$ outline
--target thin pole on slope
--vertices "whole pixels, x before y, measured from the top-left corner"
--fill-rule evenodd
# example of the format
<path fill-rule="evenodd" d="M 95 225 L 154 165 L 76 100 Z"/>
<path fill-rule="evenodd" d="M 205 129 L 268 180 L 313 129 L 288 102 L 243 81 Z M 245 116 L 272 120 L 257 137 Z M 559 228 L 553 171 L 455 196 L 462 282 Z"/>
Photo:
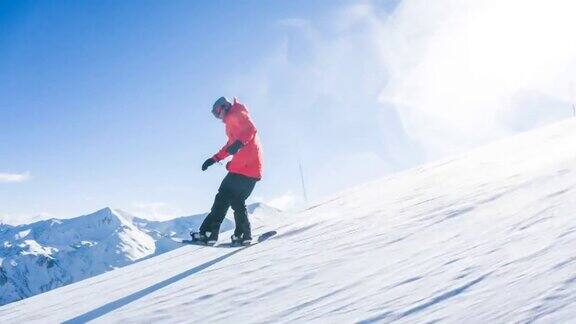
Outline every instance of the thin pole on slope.
<path fill-rule="evenodd" d="M 303 194 L 305 205 L 308 206 L 308 198 L 305 183 L 304 174 L 301 160 L 299 160 L 299 168 L 301 180 Z"/>
<path fill-rule="evenodd" d="M 574 100 L 574 90 L 573 86 L 574 86 L 572 81 L 571 81 L 569 86 L 570 94 L 570 99 L 572 103 L 572 106 L 573 116 L 576 117 L 576 104 Z"/>

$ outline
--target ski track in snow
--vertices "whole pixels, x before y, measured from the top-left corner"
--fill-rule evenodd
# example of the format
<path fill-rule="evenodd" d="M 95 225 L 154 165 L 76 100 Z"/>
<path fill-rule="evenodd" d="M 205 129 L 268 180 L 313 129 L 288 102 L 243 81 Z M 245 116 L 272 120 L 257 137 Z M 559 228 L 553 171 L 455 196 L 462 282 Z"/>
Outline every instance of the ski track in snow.
<path fill-rule="evenodd" d="M 276 229 L 279 234 L 263 243 L 244 251 L 186 246 L 117 270 L 1 307 L 0 323 L 68 321 L 74 323 L 92 320 L 97 323 L 184 322 L 302 322 L 465 323 L 571 322 L 576 312 L 576 120 L 564 122 L 489 145 L 456 157 L 397 174 L 353 188 L 307 210 L 267 221 L 266 229 Z"/>

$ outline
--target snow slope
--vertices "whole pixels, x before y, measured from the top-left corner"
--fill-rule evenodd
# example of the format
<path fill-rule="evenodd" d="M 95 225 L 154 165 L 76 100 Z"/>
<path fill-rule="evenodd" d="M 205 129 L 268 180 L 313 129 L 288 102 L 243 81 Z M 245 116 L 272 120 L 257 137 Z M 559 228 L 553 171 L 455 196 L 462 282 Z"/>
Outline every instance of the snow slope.
<path fill-rule="evenodd" d="M 181 246 L 173 238 L 187 238 L 190 230 L 198 228 L 206 214 L 182 217 L 166 221 L 151 221 L 133 216 L 122 211 L 106 208 L 94 213 L 70 219 L 54 219 L 16 226 L 0 224 L 0 305 L 18 300 L 131 264 L 137 261 L 169 251 Z M 259 215 L 263 213 L 274 215 L 277 211 L 263 204 L 255 204 L 248 207 L 250 214 Z M 233 220 L 225 219 L 221 229 L 225 231 L 234 228 Z"/>
<path fill-rule="evenodd" d="M 442 321 L 456 323 L 571 322 L 576 314 L 576 120 L 570 120 L 489 145 L 460 156 L 424 166 L 353 188 L 303 212 L 280 219 L 267 219 L 257 231 L 274 228 L 280 233 L 268 241 L 245 250 L 186 246 L 117 270 L 1 307 L 0 322 L 10 323 L 34 321 L 95 322 L 250 322 L 395 322 L 406 323 Z"/>

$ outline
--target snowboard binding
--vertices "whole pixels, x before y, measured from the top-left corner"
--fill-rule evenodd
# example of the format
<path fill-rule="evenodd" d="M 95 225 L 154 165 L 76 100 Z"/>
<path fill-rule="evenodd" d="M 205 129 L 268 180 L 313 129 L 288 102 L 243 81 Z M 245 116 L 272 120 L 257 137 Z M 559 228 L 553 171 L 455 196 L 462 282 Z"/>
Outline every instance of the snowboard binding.
<path fill-rule="evenodd" d="M 250 236 L 242 235 L 238 236 L 234 234 L 234 235 L 231 236 L 231 246 L 246 246 L 251 244 L 252 242 L 252 237 Z"/>
<path fill-rule="evenodd" d="M 212 246 L 217 243 L 217 236 L 213 235 L 213 233 L 208 232 L 204 233 L 198 232 L 191 232 L 190 234 L 192 239 L 191 242 L 195 244 L 198 244 Z"/>

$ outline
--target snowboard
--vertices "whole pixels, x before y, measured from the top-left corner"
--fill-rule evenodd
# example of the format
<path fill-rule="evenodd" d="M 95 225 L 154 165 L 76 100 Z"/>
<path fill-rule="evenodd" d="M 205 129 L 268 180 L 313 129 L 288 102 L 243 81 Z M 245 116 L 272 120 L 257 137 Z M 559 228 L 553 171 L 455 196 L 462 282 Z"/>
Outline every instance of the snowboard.
<path fill-rule="evenodd" d="M 268 231 L 257 236 L 255 242 L 254 240 L 249 244 L 244 245 L 232 244 L 231 242 L 225 243 L 217 243 L 214 245 L 208 245 L 201 242 L 190 240 L 182 240 L 181 243 L 186 244 L 203 246 L 208 247 L 232 248 L 236 247 L 239 248 L 245 248 L 256 245 L 267 240 L 278 233 L 275 231 Z"/>

